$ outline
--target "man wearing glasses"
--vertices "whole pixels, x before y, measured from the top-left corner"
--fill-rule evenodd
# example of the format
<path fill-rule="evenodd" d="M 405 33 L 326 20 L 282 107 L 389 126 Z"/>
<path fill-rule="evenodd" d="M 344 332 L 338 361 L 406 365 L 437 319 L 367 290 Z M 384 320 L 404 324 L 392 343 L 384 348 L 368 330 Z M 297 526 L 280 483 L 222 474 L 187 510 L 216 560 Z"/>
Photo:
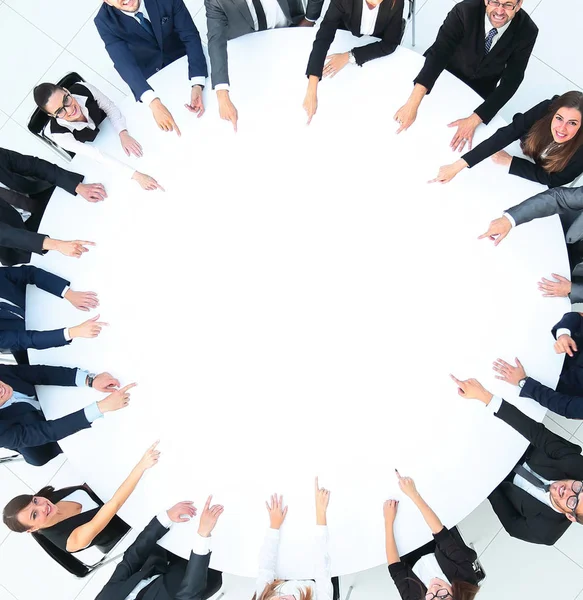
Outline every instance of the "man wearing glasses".
<path fill-rule="evenodd" d="M 467 144 L 467 150 L 471 149 L 474 133 L 480 122 L 487 124 L 514 95 L 521 83 L 538 34 L 538 28 L 522 8 L 523 0 L 465 0 L 456 4 L 446 18 L 433 45 L 425 53 L 425 64 L 414 81 L 414 89 L 406 104 L 397 111 L 394 118 L 399 124 L 398 133 L 409 128 L 415 120 L 419 106 L 425 95 L 430 93 L 439 75 L 446 69 L 465 83 L 485 100 L 470 116 L 453 121 L 447 126 L 457 128 L 450 145 L 454 151 L 462 152 Z"/>
<path fill-rule="evenodd" d="M 512 405 L 490 393 L 476 379 L 460 380 L 451 375 L 458 387 L 458 394 L 465 398 L 476 399 L 485 404 L 490 412 L 513 428 L 530 442 L 530 446 L 513 470 L 489 497 L 490 502 L 505 529 L 511 536 L 529 542 L 553 546 L 565 532 L 572 522 L 583 524 L 583 459 L 581 447 L 568 441 L 547 429 L 544 425 L 533 420 Z"/>

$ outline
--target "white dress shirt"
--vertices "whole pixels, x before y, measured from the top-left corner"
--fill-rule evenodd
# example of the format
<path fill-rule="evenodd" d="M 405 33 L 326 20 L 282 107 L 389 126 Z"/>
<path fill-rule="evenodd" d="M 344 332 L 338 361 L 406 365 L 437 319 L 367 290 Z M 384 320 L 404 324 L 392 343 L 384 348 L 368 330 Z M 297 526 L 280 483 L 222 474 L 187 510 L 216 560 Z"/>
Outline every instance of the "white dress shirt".
<path fill-rule="evenodd" d="M 503 27 L 497 28 L 498 34 L 493 37 L 490 48 L 490 53 L 495 45 L 499 40 L 511 24 L 511 20 L 506 23 Z M 487 15 L 485 17 L 485 39 L 489 33 L 494 27 L 490 21 Z"/>
<path fill-rule="evenodd" d="M 438 578 L 450 584 L 451 583 L 443 572 L 436 558 L 434 552 L 421 557 L 415 564 L 412 570 L 428 589 L 431 579 Z"/>
<path fill-rule="evenodd" d="M 61 147 L 72 152 L 87 156 L 117 171 L 122 175 L 129 178 L 133 176 L 136 170 L 100 150 L 89 142 L 85 143 L 76 140 L 72 133 L 52 133 L 47 126 L 46 134 Z M 114 103 L 94 86 L 83 81 L 84 86 L 92 93 L 98 105 L 106 114 L 118 134 L 127 129 L 125 118 Z M 87 128 L 95 130 L 96 126 L 90 116 L 86 107 L 87 97 L 72 94 L 79 104 L 86 121 L 69 122 L 63 119 L 57 118 L 55 122 L 71 131 L 77 131 Z"/>
<path fill-rule="evenodd" d="M 360 31 L 361 35 L 373 35 L 379 11 L 380 4 L 378 4 L 372 9 L 370 9 L 366 2 L 366 0 L 362 0 L 363 5 L 362 12 L 362 16 L 361 20 Z"/>
<path fill-rule="evenodd" d="M 315 537 L 315 543 L 316 559 L 314 577 L 315 581 L 309 580 L 287 580 L 278 587 L 278 595 L 293 595 L 298 599 L 300 590 L 312 589 L 314 600 L 333 600 L 333 590 L 331 576 L 330 558 L 328 552 L 328 531 L 327 526 L 316 526 Z M 258 573 L 255 591 L 258 599 L 266 586 L 276 579 L 276 568 L 280 535 L 279 530 L 268 529 L 260 552 Z"/>
<path fill-rule="evenodd" d="M 140 2 L 138 10 L 135 12 L 121 11 L 121 12 L 129 17 L 134 19 L 142 26 L 136 16 L 136 12 L 142 12 L 145 19 L 151 22 L 145 3 Z M 148 106 L 155 98 L 159 98 L 154 91 L 150 89 L 145 91 L 140 97 L 140 101 Z M 205 82 L 205 76 L 195 76 L 190 79 L 191 86 L 198 85 L 204 88 Z"/>

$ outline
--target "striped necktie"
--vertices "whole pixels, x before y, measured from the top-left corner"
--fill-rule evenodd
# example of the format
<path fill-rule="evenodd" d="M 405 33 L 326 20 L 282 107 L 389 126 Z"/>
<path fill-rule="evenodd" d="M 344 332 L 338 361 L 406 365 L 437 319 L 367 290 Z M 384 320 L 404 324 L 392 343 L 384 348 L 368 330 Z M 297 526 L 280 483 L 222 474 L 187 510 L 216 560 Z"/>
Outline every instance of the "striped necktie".
<path fill-rule="evenodd" d="M 490 51 L 494 37 L 498 34 L 498 29 L 494 28 L 492 28 L 488 34 L 485 39 L 485 54 L 488 54 Z"/>
<path fill-rule="evenodd" d="M 516 465 L 513 470 L 527 481 L 536 487 L 545 491 L 545 492 L 549 492 L 550 486 L 542 481 L 533 473 L 528 470 L 522 465 Z"/>

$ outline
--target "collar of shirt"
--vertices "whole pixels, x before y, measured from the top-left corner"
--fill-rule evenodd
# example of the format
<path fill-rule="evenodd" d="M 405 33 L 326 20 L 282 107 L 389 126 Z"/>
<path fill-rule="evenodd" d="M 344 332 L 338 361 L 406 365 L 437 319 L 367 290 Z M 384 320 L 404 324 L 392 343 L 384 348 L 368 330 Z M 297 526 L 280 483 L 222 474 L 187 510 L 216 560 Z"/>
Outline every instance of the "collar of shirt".
<path fill-rule="evenodd" d="M 554 511 L 562 514 L 562 512 L 555 507 L 551 500 L 550 492 L 546 492 L 542 489 L 535 486 L 518 474 L 516 474 L 513 480 L 513 483 L 540 501 L 553 509 Z M 549 485 L 555 482 L 546 479 L 531 469 L 525 461 L 522 466 L 531 473 L 541 480 L 544 484 Z"/>
<path fill-rule="evenodd" d="M 363 4 L 361 22 L 360 33 L 363 35 L 373 35 L 376 24 L 376 21 L 378 17 L 379 8 L 380 4 L 379 4 L 372 9 L 368 7 L 366 0 L 363 0 Z"/>
<path fill-rule="evenodd" d="M 151 21 L 150 20 L 148 12 L 144 2 L 140 2 L 137 11 L 133 12 L 123 11 L 124 10 L 120 11 L 124 14 L 137 20 L 135 14 L 136 16 L 136 12 L 141 12 L 147 20 Z"/>
<path fill-rule="evenodd" d="M 78 121 L 72 122 L 59 118 L 55 119 L 58 124 L 70 130 L 81 130 L 86 128 L 95 129 L 95 124 L 89 115 L 88 109 L 86 107 L 86 103 L 87 99 L 86 97 L 73 94 L 73 98 L 75 98 L 80 105 L 81 111 L 87 120 L 86 122 L 82 121 Z"/>
<path fill-rule="evenodd" d="M 40 410 L 40 403 L 36 398 L 28 396 L 19 392 L 13 390 L 13 394 L 1 407 L 0 405 L 0 410 L 8 407 L 16 403 L 21 402 L 25 402 L 29 404 L 38 410 Z"/>
<path fill-rule="evenodd" d="M 504 33 L 509 27 L 512 21 L 512 20 L 508 21 L 503 27 L 497 28 L 498 34 L 493 38 L 492 45 L 493 45 L 501 38 Z M 485 37 L 487 37 L 492 28 L 494 28 L 486 13 L 485 20 Z"/>

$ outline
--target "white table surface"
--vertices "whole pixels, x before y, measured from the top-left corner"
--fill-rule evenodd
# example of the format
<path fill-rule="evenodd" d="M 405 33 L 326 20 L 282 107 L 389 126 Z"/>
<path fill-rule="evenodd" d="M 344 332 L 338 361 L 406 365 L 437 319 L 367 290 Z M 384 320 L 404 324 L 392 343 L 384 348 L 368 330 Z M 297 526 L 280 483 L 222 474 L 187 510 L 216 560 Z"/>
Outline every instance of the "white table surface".
<path fill-rule="evenodd" d="M 312 576 L 313 476 L 332 491 L 328 516 L 333 574 L 347 574 L 385 562 L 382 505 L 386 497 L 402 498 L 395 530 L 402 555 L 427 542 L 431 535 L 415 507 L 399 492 L 393 469 L 414 477 L 420 491 L 445 524 L 452 527 L 477 507 L 507 474 L 528 443 L 477 402 L 461 400 L 447 374 L 474 378 L 541 421 L 545 410 L 493 377 L 492 360 L 519 356 L 530 375 L 554 387 L 563 360 L 554 353 L 550 328 L 570 307 L 567 299 L 542 299 L 536 281 L 552 272 L 570 274 L 560 223 L 555 216 L 520 227 L 499 247 L 476 239 L 503 210 L 542 190 L 542 186 L 511 176 L 488 160 L 444 186 L 427 184 L 441 166 L 456 159 L 447 146 L 453 134 L 447 123 L 470 114 L 480 100 L 449 73 L 443 73 L 411 130 L 397 137 L 392 116 L 409 94 L 423 57 L 404 49 L 359 68 L 350 66 L 319 87 L 319 110 L 309 128 L 302 107 L 307 82 L 304 74 L 314 31 L 293 29 L 253 34 L 229 43 L 232 98 L 240 113 L 239 133 L 220 119 L 210 83 L 205 90 L 206 114 L 199 120 L 182 108 L 189 94 L 185 60 L 179 60 L 151 80 L 181 125 L 183 137 L 158 131 L 148 109 L 128 99 L 122 106 L 130 131 L 144 146 L 145 156 L 131 162 L 160 181 L 167 192 L 147 192 L 78 156 L 70 166 L 107 185 L 109 199 L 96 206 L 59 190 L 54 194 L 39 230 L 59 239 L 93 239 L 98 245 L 78 261 L 53 254 L 33 259 L 34 264 L 70 278 L 73 289 L 99 291 L 102 318 L 112 323 L 97 340 L 77 340 L 67 347 L 31 352 L 32 362 L 110 371 L 126 383 L 138 381 L 130 407 L 61 442 L 70 461 L 103 499 L 111 495 L 150 443 L 160 437 L 162 457 L 119 513 L 134 527 L 141 527 L 158 511 L 184 499 L 193 499 L 200 511 L 209 492 L 226 508 L 215 531 L 211 567 L 239 575 L 255 576 L 258 554 L 268 520 L 264 502 L 271 492 L 282 492 L 290 508 L 281 537 L 279 575 L 285 578 Z M 42 329 L 77 324 L 87 317 L 67 303 L 30 288 L 27 326 Z M 93 390 L 39 388 L 44 413 L 51 419 L 70 412 L 101 396 Z M 198 520 L 173 527 L 162 545 L 186 557 Z M 105 123 L 97 144 L 123 156 L 109 123 Z M 355 45 L 349 33 L 339 31 L 331 51 L 343 51 Z M 497 117 L 476 136 L 482 140 L 504 123 Z"/>

